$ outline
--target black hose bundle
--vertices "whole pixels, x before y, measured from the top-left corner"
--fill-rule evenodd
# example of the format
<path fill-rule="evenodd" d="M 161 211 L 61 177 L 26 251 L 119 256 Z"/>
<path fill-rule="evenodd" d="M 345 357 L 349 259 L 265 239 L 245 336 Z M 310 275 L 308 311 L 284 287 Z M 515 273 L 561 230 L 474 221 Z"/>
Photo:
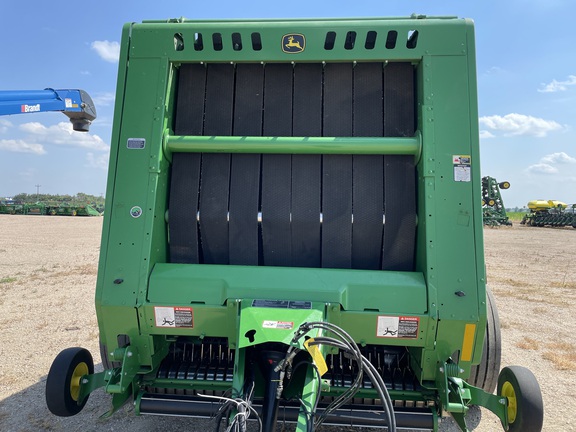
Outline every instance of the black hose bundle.
<path fill-rule="evenodd" d="M 389 432 L 396 432 L 396 422 L 394 414 L 393 404 L 385 384 L 382 378 L 374 366 L 362 354 L 359 348 L 351 336 L 341 328 L 333 324 L 325 322 L 311 322 L 304 323 L 298 328 L 292 341 L 295 343 L 307 334 L 310 330 L 317 329 L 329 331 L 337 337 L 317 336 L 313 341 L 309 341 L 308 345 L 312 346 L 317 345 L 323 345 L 335 347 L 342 351 L 350 358 L 356 362 L 358 366 L 358 371 L 354 380 L 350 387 L 330 403 L 320 416 L 318 416 L 314 422 L 314 428 L 320 426 L 328 416 L 342 406 L 349 402 L 360 389 L 364 373 L 367 374 L 382 401 Z M 291 347 L 288 351 L 285 359 L 281 366 L 284 367 L 290 363 L 295 354 L 295 350 Z M 320 379 L 319 373 L 317 373 L 319 381 Z"/>

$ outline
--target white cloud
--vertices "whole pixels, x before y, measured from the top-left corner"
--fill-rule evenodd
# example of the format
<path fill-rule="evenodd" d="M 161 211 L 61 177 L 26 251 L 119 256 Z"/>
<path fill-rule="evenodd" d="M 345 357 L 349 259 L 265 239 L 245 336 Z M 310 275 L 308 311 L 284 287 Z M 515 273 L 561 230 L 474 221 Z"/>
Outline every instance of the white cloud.
<path fill-rule="evenodd" d="M 26 168 L 26 169 L 18 173 L 19 176 L 27 181 L 30 179 L 36 178 L 38 174 L 38 173 L 37 169 L 33 168 Z"/>
<path fill-rule="evenodd" d="M 492 66 L 483 73 L 485 75 L 497 75 L 502 73 L 505 71 L 500 67 L 496 66 Z"/>
<path fill-rule="evenodd" d="M 91 43 L 91 48 L 96 51 L 99 56 L 104 60 L 108 62 L 114 63 L 118 62 L 120 53 L 120 45 L 118 42 L 114 41 L 111 42 L 107 40 L 102 41 L 95 41 Z"/>
<path fill-rule="evenodd" d="M 569 75 L 567 80 L 563 81 L 558 81 L 554 78 L 549 84 L 542 83 L 540 89 L 538 89 L 539 92 L 550 93 L 555 92 L 564 91 L 568 90 L 568 87 L 576 85 L 576 75 Z"/>
<path fill-rule="evenodd" d="M 548 133 L 553 131 L 562 130 L 563 126 L 552 120 L 547 120 L 540 118 L 515 113 L 511 113 L 504 116 L 495 115 L 491 116 L 484 116 L 479 119 L 480 124 L 490 130 L 503 132 L 505 136 L 516 136 L 527 135 L 539 137 L 545 137 Z"/>
<path fill-rule="evenodd" d="M 104 170 L 108 169 L 109 158 L 109 154 L 107 153 L 99 155 L 95 155 L 91 152 L 88 152 L 86 158 L 88 167 L 96 168 Z"/>
<path fill-rule="evenodd" d="M 542 163 L 537 163 L 539 164 L 532 165 L 528 167 L 527 171 L 531 173 L 544 174 L 556 174 L 558 173 L 558 169 L 548 164 Z"/>
<path fill-rule="evenodd" d="M 493 138 L 496 136 L 494 135 L 488 131 L 484 130 L 481 130 L 479 133 L 479 137 L 482 139 L 488 139 Z"/>
<path fill-rule="evenodd" d="M 8 140 L 0 140 L 0 150 L 22 153 L 30 153 L 38 155 L 41 155 L 46 153 L 42 144 L 34 143 L 30 143 L 23 140 L 18 140 L 10 139 Z"/>
<path fill-rule="evenodd" d="M 568 155 L 564 152 L 559 152 L 547 155 L 541 158 L 540 162 L 544 164 L 572 164 L 576 163 L 576 159 Z"/>
<path fill-rule="evenodd" d="M 108 106 L 113 104 L 115 100 L 115 94 L 111 92 L 100 92 L 92 96 L 93 101 L 96 107 L 101 106 Z"/>
<path fill-rule="evenodd" d="M 5 119 L 1 118 L 0 119 L 0 133 L 5 133 L 8 129 L 12 127 L 14 125 L 9 121 Z"/>
<path fill-rule="evenodd" d="M 98 135 L 94 135 L 87 133 L 73 131 L 71 122 L 61 122 L 56 125 L 49 126 L 47 127 L 38 122 L 31 122 L 20 125 L 21 130 L 29 134 L 33 141 L 40 140 L 44 143 L 85 148 L 98 151 L 108 151 L 109 147 Z"/>

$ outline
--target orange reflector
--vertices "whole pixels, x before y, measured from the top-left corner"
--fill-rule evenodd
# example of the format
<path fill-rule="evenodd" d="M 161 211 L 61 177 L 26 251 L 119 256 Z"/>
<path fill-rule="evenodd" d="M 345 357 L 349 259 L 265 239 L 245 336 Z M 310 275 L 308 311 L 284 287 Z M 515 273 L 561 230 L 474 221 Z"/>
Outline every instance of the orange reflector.
<path fill-rule="evenodd" d="M 471 361 L 474 343 L 474 339 L 476 327 L 476 324 L 466 324 L 465 328 L 461 354 L 460 359 L 462 361 L 467 361 L 465 362 Z"/>

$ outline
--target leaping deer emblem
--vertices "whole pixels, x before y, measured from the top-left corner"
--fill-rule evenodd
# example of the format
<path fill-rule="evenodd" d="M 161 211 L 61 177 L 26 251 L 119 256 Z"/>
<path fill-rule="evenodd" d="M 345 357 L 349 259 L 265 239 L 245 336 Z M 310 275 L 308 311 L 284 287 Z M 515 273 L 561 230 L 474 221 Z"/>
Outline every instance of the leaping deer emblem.
<path fill-rule="evenodd" d="M 284 45 L 287 48 L 295 47 L 301 50 L 302 50 L 302 48 L 299 41 L 294 42 L 294 36 L 289 36 L 288 39 L 288 43 Z"/>
<path fill-rule="evenodd" d="M 304 51 L 305 40 L 303 35 L 291 34 L 293 35 L 285 35 L 283 39 L 283 51 L 289 53 L 298 53 Z"/>

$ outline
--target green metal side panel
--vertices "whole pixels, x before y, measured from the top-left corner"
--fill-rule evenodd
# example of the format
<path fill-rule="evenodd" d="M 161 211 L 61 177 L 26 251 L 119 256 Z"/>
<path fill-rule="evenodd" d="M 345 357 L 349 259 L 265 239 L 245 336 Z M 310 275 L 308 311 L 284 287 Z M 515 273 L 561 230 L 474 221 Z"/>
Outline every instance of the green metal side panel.
<path fill-rule="evenodd" d="M 475 64 L 474 57 L 473 28 L 470 24 L 466 40 L 462 42 L 462 56 L 426 55 L 418 65 L 417 82 L 420 106 L 418 124 L 423 137 L 422 156 L 418 167 L 419 189 L 418 193 L 419 211 L 417 266 L 425 272 L 430 301 L 430 314 L 444 320 L 436 335 L 437 345 L 433 357 L 443 359 L 462 348 L 465 323 L 476 323 L 477 334 L 474 341 L 473 363 L 480 360 L 484 327 L 486 323 L 485 278 L 480 201 L 480 177 Z M 470 156 L 470 181 L 455 181 L 455 169 L 454 156 Z M 434 359 L 425 356 L 431 365 Z"/>

